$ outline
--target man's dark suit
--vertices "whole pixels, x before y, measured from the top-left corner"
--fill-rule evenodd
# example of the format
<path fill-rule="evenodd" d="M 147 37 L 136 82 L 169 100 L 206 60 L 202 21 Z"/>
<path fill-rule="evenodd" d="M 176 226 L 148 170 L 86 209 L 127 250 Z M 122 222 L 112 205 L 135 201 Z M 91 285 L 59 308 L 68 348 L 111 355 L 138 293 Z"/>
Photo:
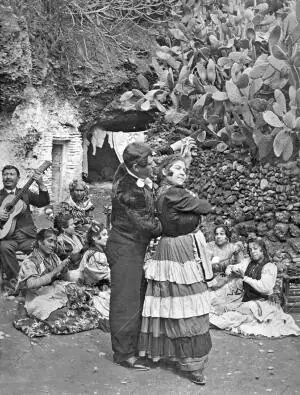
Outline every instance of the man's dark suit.
<path fill-rule="evenodd" d="M 146 249 L 151 239 L 160 235 L 161 231 L 161 224 L 154 214 L 154 198 L 153 191 L 147 187 L 137 187 L 137 180 L 126 171 L 124 165 L 120 165 L 113 183 L 112 206 L 112 214 L 111 219 L 112 227 L 107 244 L 106 252 L 111 271 L 110 325 L 112 345 L 115 362 L 120 363 L 136 355 L 140 330 L 142 308 L 145 294 L 145 281 L 143 271 L 143 267 Z"/>
<path fill-rule="evenodd" d="M 16 251 L 18 250 L 29 254 L 32 250 L 33 243 L 36 235 L 36 228 L 33 221 L 29 204 L 38 207 L 43 207 L 49 204 L 50 200 L 48 191 L 39 191 L 39 194 L 27 190 L 22 196 L 22 200 L 26 203 L 27 207 L 24 213 L 20 213 L 17 218 L 16 225 L 14 232 L 12 235 L 0 241 L 0 260 L 1 268 L 6 273 L 7 279 L 15 278 L 18 275 L 19 267 L 16 257 Z M 0 206 L 8 194 L 8 192 L 4 189 L 0 189 Z M 16 188 L 16 195 L 20 189 Z"/>

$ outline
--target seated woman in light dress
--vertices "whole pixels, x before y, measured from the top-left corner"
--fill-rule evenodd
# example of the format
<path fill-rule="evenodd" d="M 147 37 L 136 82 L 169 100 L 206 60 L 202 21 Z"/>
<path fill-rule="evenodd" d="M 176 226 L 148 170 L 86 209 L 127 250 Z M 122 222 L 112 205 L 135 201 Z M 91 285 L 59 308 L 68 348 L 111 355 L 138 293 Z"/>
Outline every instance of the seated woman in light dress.
<path fill-rule="evenodd" d="M 214 230 L 214 241 L 208 243 L 208 247 L 213 257 L 212 262 L 213 269 L 214 273 L 225 273 L 226 267 L 230 264 L 240 263 L 244 257 L 243 252 L 243 246 L 241 242 L 235 243 L 231 243 L 231 233 L 229 229 L 226 225 L 217 225 Z"/>
<path fill-rule="evenodd" d="M 98 225 L 92 225 L 88 231 L 87 236 L 87 248 L 83 256 L 80 264 L 81 276 L 82 281 L 86 284 L 91 285 L 96 285 L 106 290 L 109 288 L 110 282 L 110 270 L 105 253 L 105 249 L 108 237 L 108 233 L 106 229 L 102 223 Z"/>
<path fill-rule="evenodd" d="M 211 257 L 214 276 L 214 281 L 211 290 L 211 311 L 215 311 L 220 304 L 228 303 L 238 298 L 242 291 L 242 283 L 240 279 L 234 278 L 236 279 L 229 278 L 225 276 L 225 271 L 228 265 L 240 263 L 244 258 L 242 242 L 234 243 L 231 242 L 231 232 L 226 225 L 222 224 L 215 227 L 214 232 L 214 241 L 208 243 L 208 247 Z"/>
<path fill-rule="evenodd" d="M 277 268 L 275 264 L 270 261 L 264 241 L 261 239 L 255 239 L 248 242 L 248 252 L 251 259 L 245 259 L 241 263 L 234 265 L 229 265 L 226 269 L 226 275 L 230 278 L 240 278 L 243 285 L 243 291 L 239 299 L 228 303 L 218 306 L 218 311 L 211 312 L 210 317 L 210 321 L 214 326 L 228 331 L 232 333 L 247 336 L 254 336 L 277 337 L 292 335 L 300 336 L 300 329 L 295 323 L 291 315 L 284 313 L 279 303 L 274 303 L 272 296 L 277 276 Z"/>

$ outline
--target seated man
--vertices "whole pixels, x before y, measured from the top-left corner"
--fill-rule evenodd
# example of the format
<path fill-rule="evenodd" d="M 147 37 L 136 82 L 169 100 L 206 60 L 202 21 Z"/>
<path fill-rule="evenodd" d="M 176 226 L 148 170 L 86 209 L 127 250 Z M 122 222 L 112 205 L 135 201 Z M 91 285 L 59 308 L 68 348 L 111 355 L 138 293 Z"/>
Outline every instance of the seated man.
<path fill-rule="evenodd" d="M 21 198 L 26 203 L 26 209 L 16 217 L 16 224 L 13 233 L 0 241 L 0 269 L 5 272 L 7 281 L 10 281 L 18 276 L 19 266 L 16 256 L 16 251 L 19 250 L 25 253 L 31 253 L 34 240 L 35 242 L 36 231 L 29 205 L 32 205 L 38 207 L 43 207 L 49 204 L 49 194 L 43 182 L 42 176 L 40 172 L 36 171 L 33 176 L 39 188 L 39 194 L 29 191 L 24 192 Z M 20 172 L 15 166 L 7 165 L 2 169 L 2 179 L 4 188 L 0 190 L 0 205 L 2 205 L 3 200 L 10 194 L 17 194 L 20 190 L 17 186 L 20 176 Z M 0 207 L 0 221 L 5 222 L 9 219 L 9 213 L 2 207 Z"/>

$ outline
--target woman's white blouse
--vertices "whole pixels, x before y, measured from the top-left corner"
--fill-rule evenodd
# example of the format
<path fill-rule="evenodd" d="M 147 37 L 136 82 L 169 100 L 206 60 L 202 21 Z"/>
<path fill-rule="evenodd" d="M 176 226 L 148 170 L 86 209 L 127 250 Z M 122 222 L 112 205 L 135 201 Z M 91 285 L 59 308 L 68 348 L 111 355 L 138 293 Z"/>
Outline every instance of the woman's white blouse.
<path fill-rule="evenodd" d="M 277 266 L 273 263 L 269 262 L 263 266 L 261 274 L 261 278 L 259 281 L 247 276 L 244 276 L 243 281 L 251 285 L 254 289 L 263 294 L 268 295 L 272 295 L 273 291 L 276 281 L 277 275 Z M 235 265 L 229 265 L 226 271 L 226 274 L 231 274 L 231 268 L 237 269 L 241 269 L 239 270 L 244 274 L 246 270 L 250 260 L 244 260 L 240 263 Z"/>

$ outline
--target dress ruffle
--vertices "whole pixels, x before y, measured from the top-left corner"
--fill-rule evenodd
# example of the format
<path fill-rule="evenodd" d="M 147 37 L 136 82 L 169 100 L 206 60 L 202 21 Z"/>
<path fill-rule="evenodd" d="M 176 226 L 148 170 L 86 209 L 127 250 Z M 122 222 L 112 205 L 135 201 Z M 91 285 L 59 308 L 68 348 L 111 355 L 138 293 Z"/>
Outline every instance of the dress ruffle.
<path fill-rule="evenodd" d="M 166 336 L 171 339 L 174 339 L 182 337 L 191 337 L 204 334 L 209 330 L 209 315 L 204 315 L 200 317 L 194 317 L 183 319 L 168 319 L 160 318 L 144 317 L 142 323 L 141 329 L 141 333 L 147 334 L 145 333 L 151 334 L 155 338 L 162 336 Z"/>
<path fill-rule="evenodd" d="M 167 297 L 181 297 L 191 295 L 201 294 L 206 291 L 207 291 L 208 287 L 206 283 L 202 282 L 195 283 L 191 284 L 179 284 L 172 282 L 167 281 L 163 282 L 154 281 L 149 279 L 147 289 L 146 296 L 151 296 L 164 298 Z"/>
<path fill-rule="evenodd" d="M 165 297 L 165 298 L 150 296 L 146 296 L 145 298 L 143 310 L 143 317 L 157 317 L 177 319 L 186 318 L 204 315 L 209 313 L 210 309 L 210 295 L 209 291 L 206 291 L 201 294 L 190 295 L 181 297 Z"/>
<path fill-rule="evenodd" d="M 162 237 L 157 248 L 157 252 L 154 254 L 153 259 L 148 260 L 145 264 L 145 277 L 149 280 L 173 282 L 179 284 L 190 284 L 203 282 L 204 278 L 204 275 L 201 261 L 195 249 L 195 242 L 192 235 L 190 233 L 189 235 L 179 236 L 175 238 L 169 237 Z"/>
<path fill-rule="evenodd" d="M 172 261 L 168 260 L 160 261 L 152 259 L 146 262 L 145 267 L 145 277 L 149 280 L 174 282 L 178 284 L 191 284 L 199 282 L 203 282 L 203 275 L 202 268 L 199 262 L 195 260 L 187 261 L 183 264 L 176 261 Z"/>
<path fill-rule="evenodd" d="M 184 337 L 173 339 L 171 339 L 164 335 L 158 338 L 154 337 L 150 334 L 141 333 L 139 343 L 140 356 L 147 356 L 157 361 L 161 358 L 173 358 L 181 360 L 185 358 L 200 358 L 206 356 L 210 351 L 212 346 L 210 334 L 211 333 L 207 332 L 204 334 L 191 337 Z"/>

